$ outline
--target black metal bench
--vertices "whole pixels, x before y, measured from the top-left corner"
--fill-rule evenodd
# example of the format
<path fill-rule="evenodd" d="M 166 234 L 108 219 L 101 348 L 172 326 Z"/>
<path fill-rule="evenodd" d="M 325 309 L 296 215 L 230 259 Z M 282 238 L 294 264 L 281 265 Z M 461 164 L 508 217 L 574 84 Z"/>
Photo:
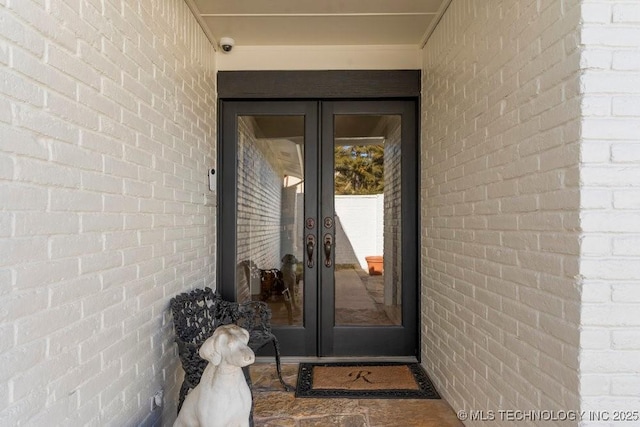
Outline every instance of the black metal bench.
<path fill-rule="evenodd" d="M 249 331 L 250 337 L 248 345 L 255 352 L 270 342 L 274 345 L 277 374 L 280 382 L 286 391 L 293 391 L 292 387 L 285 383 L 282 377 L 279 344 L 276 336 L 272 333 L 270 324 L 271 312 L 266 303 L 258 301 L 252 301 L 244 303 L 237 303 L 223 300 L 221 296 L 209 288 L 192 290 L 178 295 L 171 299 L 170 305 L 173 317 L 179 356 L 185 375 L 180 391 L 178 407 L 178 413 L 189 390 L 196 387 L 208 362 L 199 356 L 198 351 L 203 342 L 212 335 L 218 326 L 234 323 Z M 244 373 L 250 388 L 253 388 L 249 374 L 249 367 L 244 367 Z"/>

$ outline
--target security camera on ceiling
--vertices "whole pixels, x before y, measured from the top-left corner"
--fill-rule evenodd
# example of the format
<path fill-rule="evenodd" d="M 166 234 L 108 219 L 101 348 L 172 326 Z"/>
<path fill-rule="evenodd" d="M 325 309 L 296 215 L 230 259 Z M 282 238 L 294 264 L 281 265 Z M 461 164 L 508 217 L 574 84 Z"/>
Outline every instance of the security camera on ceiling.
<path fill-rule="evenodd" d="M 230 52 L 233 48 L 235 44 L 235 42 L 233 38 L 229 37 L 222 37 L 220 40 L 220 45 L 223 51 L 226 53 Z"/>

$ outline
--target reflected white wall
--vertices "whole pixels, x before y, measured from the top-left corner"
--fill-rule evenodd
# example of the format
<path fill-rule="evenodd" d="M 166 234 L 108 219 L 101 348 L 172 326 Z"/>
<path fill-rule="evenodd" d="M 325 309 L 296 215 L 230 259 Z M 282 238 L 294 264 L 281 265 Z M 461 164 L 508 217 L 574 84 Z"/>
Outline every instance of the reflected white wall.
<path fill-rule="evenodd" d="M 336 221 L 340 221 L 344 234 L 336 230 L 336 265 L 353 263 L 354 255 L 361 267 L 366 271 L 368 270 L 365 257 L 373 255 L 383 255 L 383 217 L 384 195 L 335 195 L 335 201 Z"/>

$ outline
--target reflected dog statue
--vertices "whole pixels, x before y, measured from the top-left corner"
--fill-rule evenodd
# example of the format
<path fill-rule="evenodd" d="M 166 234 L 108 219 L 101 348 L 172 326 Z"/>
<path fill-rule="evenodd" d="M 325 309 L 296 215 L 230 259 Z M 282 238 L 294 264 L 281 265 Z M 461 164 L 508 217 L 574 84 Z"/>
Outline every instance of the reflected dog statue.
<path fill-rule="evenodd" d="M 248 427 L 252 401 L 251 393 L 241 368 L 255 362 L 255 354 L 248 346 L 249 335 L 248 331 L 234 324 L 219 326 L 210 337 L 203 343 L 199 351 L 199 356 L 210 362 L 205 369 L 198 385 L 188 394 L 173 426 L 178 427 Z"/>
<path fill-rule="evenodd" d="M 267 302 L 274 301 L 282 301 L 287 311 L 288 320 L 289 324 L 293 324 L 292 298 L 289 290 L 285 285 L 281 271 L 277 269 L 272 269 L 268 270 L 260 269 L 261 291 L 261 300 Z"/>
<path fill-rule="evenodd" d="M 296 271 L 297 273 L 297 266 L 298 260 L 294 255 L 290 254 L 285 254 L 281 260 L 281 267 L 282 279 L 284 284 L 285 292 L 288 290 L 291 300 L 293 308 L 297 310 L 297 290 L 296 286 L 298 281 Z"/>

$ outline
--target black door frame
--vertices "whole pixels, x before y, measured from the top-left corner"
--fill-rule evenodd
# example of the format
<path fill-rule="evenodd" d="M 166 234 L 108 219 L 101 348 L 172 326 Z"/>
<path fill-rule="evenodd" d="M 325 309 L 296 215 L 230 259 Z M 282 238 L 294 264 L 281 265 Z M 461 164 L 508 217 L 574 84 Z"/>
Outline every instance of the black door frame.
<path fill-rule="evenodd" d="M 279 114 L 296 104 L 310 120 L 305 128 L 305 139 L 320 141 L 317 118 L 313 121 L 309 105 L 319 106 L 314 100 L 394 100 L 406 102 L 412 110 L 403 112 L 402 135 L 413 135 L 415 150 L 402 150 L 402 174 L 409 173 L 415 178 L 402 187 L 403 242 L 403 279 L 415 283 L 415 293 L 403 292 L 403 324 L 410 339 L 401 341 L 373 332 L 362 335 L 383 343 L 382 348 L 397 348 L 405 357 L 413 354 L 418 361 L 420 357 L 419 317 L 420 289 L 418 280 L 419 216 L 417 204 L 419 194 L 418 181 L 419 161 L 418 136 L 418 120 L 420 93 L 420 70 L 372 71 L 345 71 L 231 71 L 218 73 L 219 118 L 218 147 L 218 180 L 217 184 L 218 206 L 217 285 L 224 299 L 235 300 L 235 277 L 236 229 L 227 225 L 235 219 L 235 203 L 222 202 L 223 193 L 225 200 L 236 200 L 235 178 L 237 157 L 235 149 L 224 149 L 231 146 L 229 141 L 224 141 L 225 135 L 235 138 L 236 132 L 235 114 L 229 114 L 235 103 L 227 101 L 263 101 L 258 103 L 250 103 L 256 106 L 267 100 L 277 101 L 282 107 L 281 111 L 270 103 L 266 109 L 255 107 L 254 114 Z M 337 356 L 356 355 L 361 343 L 343 338 L 353 333 L 352 328 L 333 328 L 329 331 L 319 330 L 317 317 L 305 319 L 305 327 L 315 327 L 321 336 L 313 342 L 313 334 L 305 334 L 304 328 L 291 328 L 280 339 L 283 348 L 295 349 L 296 354 L 315 354 Z M 305 292 L 305 316 L 314 312 L 318 302 L 316 292 Z M 344 343 L 336 348 L 320 351 L 319 344 L 323 339 L 338 340 Z M 233 253 L 233 263 L 221 262 L 223 250 L 228 254 Z M 317 161 L 315 166 L 306 163 L 307 173 L 319 173 Z M 319 289 L 318 274 L 308 284 Z M 393 356 L 397 354 L 382 351 L 381 355 Z M 253 114 L 243 109 L 241 114 Z M 321 155 L 328 156 L 328 148 Z M 295 100 L 305 100 L 302 104 Z"/>
<path fill-rule="evenodd" d="M 236 256 L 237 250 L 236 203 L 227 203 L 222 200 L 237 201 L 237 188 L 236 184 L 237 158 L 236 140 L 238 116 L 273 115 L 297 115 L 305 117 L 305 145 L 310 144 L 312 150 L 317 150 L 318 136 L 318 103 L 311 101 L 263 101 L 259 102 L 231 101 L 224 101 L 219 104 L 223 120 L 220 135 L 221 140 L 218 166 L 218 212 L 220 220 L 218 222 L 218 264 L 217 288 L 226 300 L 234 301 L 236 297 Z M 317 341 L 314 334 L 307 333 L 307 329 L 317 330 L 317 319 L 315 315 L 317 303 L 316 293 L 318 277 L 314 274 L 306 274 L 303 281 L 304 291 L 304 326 L 278 326 L 279 329 L 286 329 L 286 333 L 279 335 L 280 347 L 286 351 L 298 354 L 317 354 Z M 305 186 L 304 210 L 317 211 L 318 187 Z M 305 156 L 305 174 L 318 175 L 318 162 L 310 156 Z M 317 233 L 318 223 L 308 231 Z M 233 165 L 233 167 L 223 167 L 226 165 Z"/>
<path fill-rule="evenodd" d="M 321 162 L 324 166 L 321 170 L 321 208 L 320 218 L 334 217 L 334 169 L 327 166 L 333 165 L 334 155 L 334 115 L 397 115 L 401 117 L 401 133 L 402 137 L 401 154 L 401 210 L 402 230 L 401 237 L 402 259 L 402 324 L 398 326 L 344 326 L 334 325 L 335 313 L 335 283 L 331 269 L 327 272 L 325 266 L 319 265 L 320 276 L 318 280 L 321 314 L 319 322 L 319 355 L 336 357 L 357 355 L 398 356 L 418 355 L 418 306 L 419 294 L 417 257 L 419 248 L 418 215 L 417 203 L 418 197 L 418 146 L 416 118 L 417 106 L 414 101 L 382 100 L 368 100 L 364 101 L 323 101 L 321 110 Z M 414 283 L 414 287 L 404 285 Z"/>

